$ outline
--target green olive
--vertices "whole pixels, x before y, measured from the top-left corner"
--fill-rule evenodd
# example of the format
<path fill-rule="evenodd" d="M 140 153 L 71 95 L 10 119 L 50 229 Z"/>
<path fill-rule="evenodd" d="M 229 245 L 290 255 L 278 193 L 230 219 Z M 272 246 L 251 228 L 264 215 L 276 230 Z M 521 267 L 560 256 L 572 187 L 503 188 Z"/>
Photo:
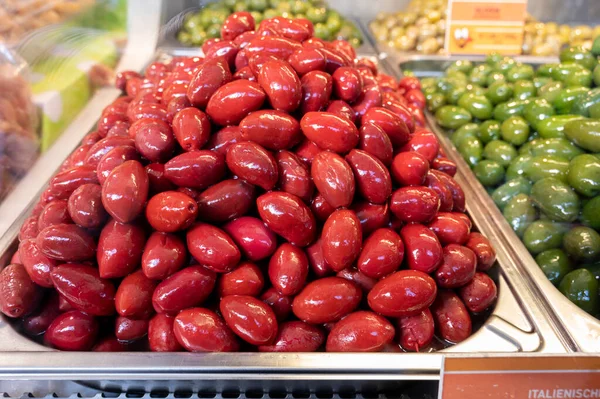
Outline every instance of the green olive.
<path fill-rule="evenodd" d="M 523 241 L 529 252 L 535 255 L 547 250 L 560 248 L 563 240 L 563 236 L 566 230 L 564 226 L 549 220 L 539 220 L 530 224 L 525 230 L 523 237 Z"/>
<path fill-rule="evenodd" d="M 514 158 L 508 167 L 506 171 L 506 179 L 509 181 L 516 178 L 521 177 L 525 175 L 525 170 L 528 164 L 532 158 L 532 155 L 528 154 L 521 154 Z"/>
<path fill-rule="evenodd" d="M 455 130 L 451 137 L 451 140 L 456 147 L 459 147 L 462 140 L 468 137 L 477 138 L 479 133 L 479 125 L 472 123 L 468 123 Z"/>
<path fill-rule="evenodd" d="M 483 151 L 483 156 L 485 159 L 492 160 L 497 162 L 504 167 L 508 167 L 512 160 L 513 160 L 518 156 L 516 149 L 511 144 L 501 140 L 493 140 L 486 145 Z"/>
<path fill-rule="evenodd" d="M 467 137 L 461 140 L 457 149 L 461 155 L 465 160 L 470 167 L 474 167 L 482 158 L 482 144 L 480 140 L 475 137 Z"/>
<path fill-rule="evenodd" d="M 471 114 L 462 107 L 453 106 L 449 105 L 446 105 L 441 107 L 436 111 L 435 116 L 438 123 L 441 127 L 452 129 L 456 129 L 465 124 L 470 122 L 472 118 Z"/>
<path fill-rule="evenodd" d="M 590 227 L 584 226 L 576 226 L 569 230 L 564 236 L 562 244 L 566 252 L 575 259 L 590 262 L 597 261 L 600 257 L 600 234 Z"/>
<path fill-rule="evenodd" d="M 515 196 L 519 194 L 529 194 L 531 190 L 531 184 L 526 178 L 518 177 L 508 181 L 497 188 L 493 192 L 491 196 L 497 206 L 502 210 L 511 199 Z"/>
<path fill-rule="evenodd" d="M 491 118 L 492 114 L 492 105 L 488 99 L 485 96 L 472 93 L 465 93 L 459 98 L 458 103 L 459 106 L 465 109 L 474 117 L 480 120 L 486 120 Z"/>
<path fill-rule="evenodd" d="M 567 175 L 569 168 L 569 162 L 567 159 L 554 155 L 540 155 L 532 157 L 525 167 L 525 174 L 531 181 L 535 182 L 547 177 L 553 177 L 565 182 L 567 181 Z"/>
<path fill-rule="evenodd" d="M 600 231 L 600 196 L 597 196 L 586 202 L 582 209 L 581 218 L 582 223 L 596 230 Z"/>
<path fill-rule="evenodd" d="M 503 181 L 504 177 L 505 171 L 504 167 L 498 162 L 487 159 L 482 160 L 474 166 L 473 171 L 478 180 L 486 187 L 492 187 L 496 186 Z"/>
<path fill-rule="evenodd" d="M 537 181 L 533 186 L 531 192 L 531 197 L 539 209 L 547 216 L 553 220 L 561 222 L 572 222 L 576 220 L 578 216 L 580 207 L 580 201 L 577 195 L 567 184 L 560 180 L 553 177 L 547 177 Z"/>
<path fill-rule="evenodd" d="M 567 254 L 562 249 L 551 249 L 540 253 L 535 258 L 536 262 L 549 280 L 553 285 L 558 286 L 563 279 L 572 269 L 572 265 Z"/>
<path fill-rule="evenodd" d="M 500 127 L 501 126 L 499 122 L 495 120 L 487 120 L 482 123 L 479 127 L 479 134 L 478 136 L 483 143 L 486 144 L 494 140 L 498 140 L 501 136 Z"/>
<path fill-rule="evenodd" d="M 536 88 L 531 80 L 519 80 L 513 83 L 513 98 L 516 100 L 524 100 L 532 98 L 536 95 Z"/>
<path fill-rule="evenodd" d="M 572 302 L 583 310 L 593 315 L 597 313 L 599 308 L 598 295 L 598 283 L 591 272 L 583 268 L 581 269 L 573 270 L 565 276 L 560 283 L 559 286 L 560 291 Z"/>
<path fill-rule="evenodd" d="M 520 237 L 522 237 L 526 229 L 537 217 L 537 213 L 533 203 L 527 194 L 516 194 L 506 205 L 503 210 L 503 215 L 515 233 Z"/>
<path fill-rule="evenodd" d="M 486 97 L 495 105 L 504 102 L 508 101 L 513 95 L 513 86 L 503 81 L 496 81 L 489 86 L 486 92 Z"/>
<path fill-rule="evenodd" d="M 503 121 L 501 127 L 501 135 L 504 140 L 516 146 L 519 146 L 523 144 L 528 140 L 530 132 L 529 126 L 526 120 L 520 116 L 513 116 Z"/>
<path fill-rule="evenodd" d="M 574 157 L 570 162 L 568 173 L 568 183 L 579 193 L 588 197 L 594 197 L 600 194 L 600 159 L 593 155 L 587 154 L 583 154 Z"/>

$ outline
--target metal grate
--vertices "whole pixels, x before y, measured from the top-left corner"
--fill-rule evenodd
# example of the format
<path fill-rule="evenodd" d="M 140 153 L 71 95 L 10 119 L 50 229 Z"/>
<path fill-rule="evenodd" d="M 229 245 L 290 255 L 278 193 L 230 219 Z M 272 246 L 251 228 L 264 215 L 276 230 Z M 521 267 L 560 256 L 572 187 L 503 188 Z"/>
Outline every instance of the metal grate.
<path fill-rule="evenodd" d="M 272 389 L 268 390 L 254 389 L 243 392 L 235 389 L 229 389 L 219 392 L 208 390 L 202 390 L 197 392 L 185 391 L 178 391 L 172 392 L 157 390 L 146 392 L 132 390 L 124 393 L 114 392 L 104 392 L 73 381 L 5 381 L 0 381 L 0 392 L 3 398 L 26 399 L 36 398 L 43 399 L 433 399 L 437 398 L 438 382 L 405 383 L 398 385 L 396 390 L 388 392 L 358 392 L 350 388 L 335 392 L 326 388 L 320 388 L 313 391 L 309 390 L 293 390 L 289 393 L 284 390 Z"/>

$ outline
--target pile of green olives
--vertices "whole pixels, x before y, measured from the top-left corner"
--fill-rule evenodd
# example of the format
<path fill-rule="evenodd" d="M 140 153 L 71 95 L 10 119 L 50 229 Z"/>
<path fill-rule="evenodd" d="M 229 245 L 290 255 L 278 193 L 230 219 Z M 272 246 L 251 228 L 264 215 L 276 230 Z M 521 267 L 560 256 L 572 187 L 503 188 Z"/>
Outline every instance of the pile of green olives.
<path fill-rule="evenodd" d="M 306 18 L 314 24 L 315 36 L 325 40 L 346 40 L 356 47 L 360 46 L 363 39 L 359 30 L 353 23 L 342 16 L 336 11 L 328 8 L 325 2 L 321 0 L 223 0 L 210 3 L 200 10 L 186 15 L 181 29 L 177 35 L 178 41 L 187 46 L 200 46 L 208 39 L 220 37 L 221 26 L 225 20 L 232 12 L 249 11 L 257 24 L 266 19 L 278 16 L 289 18 Z"/>
<path fill-rule="evenodd" d="M 479 180 L 484 185 L 514 231 L 523 242 L 547 277 L 575 304 L 592 315 L 600 317 L 600 66 L 600 38 L 590 52 L 582 47 L 571 47 L 562 51 L 559 62 L 536 67 L 517 62 L 513 59 L 492 54 L 480 66 L 464 60 L 451 63 L 442 78 L 424 78 L 421 82 L 429 111 L 433 113 L 438 124 L 451 134 L 451 140 Z"/>

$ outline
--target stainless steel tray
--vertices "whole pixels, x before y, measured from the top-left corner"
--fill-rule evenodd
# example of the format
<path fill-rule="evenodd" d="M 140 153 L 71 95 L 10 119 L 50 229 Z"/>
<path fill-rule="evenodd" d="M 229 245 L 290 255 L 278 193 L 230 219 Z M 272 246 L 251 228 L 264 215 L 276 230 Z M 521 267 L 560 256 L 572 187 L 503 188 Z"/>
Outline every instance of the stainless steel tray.
<path fill-rule="evenodd" d="M 550 283 L 520 239 L 513 231 L 483 186 L 475 176 L 442 129 L 438 126 L 433 116 L 427 112 L 427 120 L 430 127 L 437 135 L 448 156 L 457 163 L 460 177 L 457 179 L 462 186 L 472 192 L 470 203 L 477 202 L 480 210 L 496 229 L 499 237 L 504 243 L 507 251 L 522 274 L 528 280 L 528 284 L 533 291 L 536 298 L 543 298 L 540 304 L 546 311 L 553 322 L 563 332 L 567 334 L 569 345 L 573 349 L 585 352 L 600 352 L 600 321 L 579 308 L 562 295 L 554 285 Z M 464 57 L 407 57 L 397 62 L 399 68 L 412 70 L 416 76 L 439 76 L 451 62 Z M 521 62 L 537 65 L 557 60 L 537 57 L 522 57 Z M 474 61 L 482 59 L 468 58 Z"/>
<path fill-rule="evenodd" d="M 464 342 L 436 353 L 387 353 L 365 354 L 313 353 L 278 354 L 256 353 L 209 353 L 205 354 L 136 352 L 130 353 L 77 353 L 56 351 L 40 345 L 20 335 L 6 319 L 0 320 L 0 379 L 53 380 L 63 379 L 84 381 L 89 387 L 112 390 L 136 389 L 141 391 L 187 389 L 195 391 L 208 388 L 219 390 L 234 386 L 241 390 L 267 386 L 286 389 L 324 387 L 339 389 L 346 387 L 363 390 L 367 387 L 389 386 L 403 380 L 438 380 L 443 356 L 459 353 L 474 357 L 482 354 L 505 353 L 524 356 L 539 353 L 564 353 L 572 350 L 572 345 L 546 316 L 544 309 L 525 283 L 513 259 L 477 201 L 472 201 L 473 191 L 461 181 L 467 197 L 468 210 L 478 229 L 492 240 L 498 252 L 498 265 L 495 269 L 499 290 L 498 302 L 492 313 L 475 334 Z M 28 205 L 16 216 L 0 241 L 0 258 L 6 262 L 15 246 L 20 224 L 32 208 L 34 196 L 43 189 L 52 173 L 48 172 L 28 184 Z M 178 54 L 195 55 L 188 49 L 162 49 L 155 54 L 155 59 L 164 59 Z M 94 103 L 87 107 L 83 117 L 90 121 L 98 118 L 105 103 Z M 69 150 L 61 152 L 62 158 L 53 160 L 58 164 L 75 146 L 76 140 L 69 143 Z M 383 71 L 392 74 L 392 70 L 385 60 L 380 64 Z M 359 54 L 374 57 L 373 53 Z M 79 139 L 85 134 L 79 131 Z"/>

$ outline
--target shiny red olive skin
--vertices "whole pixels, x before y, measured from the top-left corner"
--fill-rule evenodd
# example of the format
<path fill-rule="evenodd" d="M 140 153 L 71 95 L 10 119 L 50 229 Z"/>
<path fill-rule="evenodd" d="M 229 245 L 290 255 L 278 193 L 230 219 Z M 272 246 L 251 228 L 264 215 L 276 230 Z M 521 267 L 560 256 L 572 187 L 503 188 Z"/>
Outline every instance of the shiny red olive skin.
<path fill-rule="evenodd" d="M 173 330 L 178 342 L 187 350 L 193 352 L 232 352 L 239 350 L 239 343 L 235 335 L 222 319 L 214 312 L 210 310 L 202 308 L 190 308 L 182 311 L 175 318 Z"/>
<path fill-rule="evenodd" d="M 410 151 L 398 153 L 394 158 L 391 167 L 391 173 L 395 182 L 402 186 L 421 186 L 425 184 L 426 178 L 430 168 L 428 160 L 418 152 Z"/>
<path fill-rule="evenodd" d="M 287 60 L 299 76 L 301 76 L 312 71 L 324 71 L 326 66 L 326 58 L 322 52 L 317 49 L 311 48 L 305 48 L 303 47 L 293 52 Z"/>
<path fill-rule="evenodd" d="M 445 173 L 452 177 L 457 173 L 457 167 L 455 163 L 447 158 L 438 157 L 434 159 L 431 166 L 434 169 Z"/>
<path fill-rule="evenodd" d="M 423 225 L 417 224 L 411 224 L 403 227 L 400 232 L 403 241 L 405 245 L 406 253 L 406 257 L 408 261 L 408 267 L 411 269 L 421 271 L 425 273 L 431 273 L 437 269 L 441 264 L 443 260 L 443 253 L 441 244 L 433 232 Z"/>
<path fill-rule="evenodd" d="M 452 211 L 454 206 L 452 192 L 446 185 L 439 176 L 440 172 L 434 170 L 430 170 L 427 175 L 425 185 L 434 190 L 440 199 L 440 206 L 439 210 L 443 212 L 448 212 Z"/>
<path fill-rule="evenodd" d="M 263 64 L 258 75 L 258 82 L 266 94 L 272 107 L 277 110 L 288 112 L 292 112 L 296 110 L 300 104 L 302 97 L 301 83 L 295 71 L 288 62 L 281 60 L 269 60 Z"/>
<path fill-rule="evenodd" d="M 364 293 L 368 293 L 373 287 L 376 284 L 377 280 L 367 276 L 361 272 L 351 267 L 342 270 L 336 273 L 336 276 L 343 278 L 352 282 L 359 286 Z"/>
<path fill-rule="evenodd" d="M 270 60 L 278 60 L 278 58 L 272 55 L 264 53 L 259 53 L 247 58 L 247 63 L 252 72 L 255 76 L 259 76 L 260 71 L 265 63 Z M 246 54 L 245 50 L 243 53 Z"/>
<path fill-rule="evenodd" d="M 147 335 L 148 331 L 149 320 L 137 320 L 128 318 L 126 317 L 120 316 L 116 318 L 115 327 L 115 335 L 118 340 L 125 341 L 133 341 L 142 338 Z"/>
<path fill-rule="evenodd" d="M 313 324 L 319 324 L 337 321 L 354 310 L 359 304 L 362 297 L 362 291 L 353 283 L 345 279 L 338 277 L 326 277 L 311 282 L 294 298 L 292 306 L 293 312 L 300 320 Z"/>
<path fill-rule="evenodd" d="M 323 150 L 329 150 L 342 154 L 348 152 L 358 144 L 359 136 L 356 126 L 350 121 L 335 114 L 324 112 L 308 112 L 301 119 L 300 124 L 302 131 L 307 138 L 315 143 Z"/>
<path fill-rule="evenodd" d="M 381 161 L 367 152 L 361 150 L 353 149 L 346 155 L 345 159 L 351 167 L 353 171 L 358 191 L 364 199 L 372 203 L 378 204 L 385 203 L 391 194 L 392 190 L 392 183 L 389 171 Z"/>
<path fill-rule="evenodd" d="M 288 59 L 291 54 L 302 46 L 297 41 L 282 37 L 274 36 L 260 36 L 250 41 L 250 43 L 245 48 L 247 54 L 249 58 L 259 53 L 268 54 L 280 59 L 284 60 Z"/>
<path fill-rule="evenodd" d="M 151 226 L 157 231 L 162 232 L 170 233 L 187 229 L 196 219 L 198 212 L 198 206 L 195 200 L 187 195 L 176 191 L 166 191 L 157 194 L 149 199 L 146 209 L 146 217 Z"/>
<path fill-rule="evenodd" d="M 466 307 L 457 294 L 450 290 L 440 290 L 436 299 L 431 308 L 434 318 L 438 335 L 443 339 L 451 343 L 458 343 L 463 341 L 471 335 L 472 331 L 472 322 Z"/>
<path fill-rule="evenodd" d="M 292 311 L 292 298 L 281 294 L 274 288 L 272 287 L 264 291 L 260 298 L 263 302 L 269 305 L 272 309 L 276 316 L 278 321 L 282 321 L 287 319 L 289 315 Z"/>
<path fill-rule="evenodd" d="M 131 343 L 120 340 L 114 336 L 108 336 L 103 338 L 97 343 L 92 347 L 91 351 L 96 352 L 123 352 L 133 350 Z"/>
<path fill-rule="evenodd" d="M 70 196 L 68 202 L 68 212 L 73 222 L 84 228 L 95 228 L 99 227 L 108 219 L 108 215 L 102 203 L 102 189 L 100 185 L 94 184 L 86 184 L 77 188 Z"/>
<path fill-rule="evenodd" d="M 187 244 L 188 250 L 191 254 L 200 264 L 213 271 L 219 273 L 225 273 L 234 269 L 238 264 L 241 258 L 240 250 L 232 239 L 226 232 L 215 226 L 204 223 L 199 223 L 189 229 L 187 233 Z"/>
<path fill-rule="evenodd" d="M 41 252 L 34 239 L 27 239 L 20 242 L 18 252 L 20 259 L 18 263 L 23 265 L 27 273 L 33 282 L 43 287 L 52 287 L 53 285 L 50 275 L 51 271 L 58 265 L 57 261 L 46 256 Z"/>
<path fill-rule="evenodd" d="M 326 112 L 335 114 L 341 117 L 345 118 L 354 123 L 355 121 L 355 116 L 354 111 L 350 105 L 345 102 L 341 100 L 335 100 L 330 102 L 326 109 Z"/>
<path fill-rule="evenodd" d="M 252 112 L 261 108 L 266 98 L 266 94 L 258 83 L 247 81 L 249 80 L 235 80 L 224 85 L 217 89 L 210 99 L 206 108 L 206 112 L 211 118 L 214 123 L 223 126 L 239 124 L 242 119 Z"/>
<path fill-rule="evenodd" d="M 96 268 L 82 264 L 75 264 L 71 263 L 58 266 L 51 273 L 52 280 L 56 289 L 74 308 L 85 312 L 91 315 L 102 316 L 108 316 L 115 313 L 115 301 L 114 303 L 115 289 L 113 283 L 109 280 L 100 278 L 99 274 Z"/>
<path fill-rule="evenodd" d="M 363 76 L 363 90 L 359 97 L 352 105 L 352 107 L 355 113 L 355 117 L 362 120 L 362 118 L 366 113 L 370 109 L 376 107 L 380 107 L 382 103 L 382 97 L 381 90 L 377 84 L 369 86 L 364 84 L 365 80 Z"/>
<path fill-rule="evenodd" d="M 277 334 L 278 326 L 275 314 L 269 305 L 256 298 L 250 296 L 236 295 L 232 295 L 221 298 L 219 307 L 224 319 L 226 323 L 233 332 L 245 341 L 253 345 L 264 345 L 273 342 Z"/>
<path fill-rule="evenodd" d="M 135 141 L 128 137 L 107 137 L 94 144 L 92 148 L 88 151 L 85 162 L 86 166 L 93 167 L 93 168 L 97 167 L 101 159 L 111 150 L 117 147 L 126 146 L 135 147 Z M 136 125 L 134 124 L 132 129 L 130 126 L 130 135 L 132 130 L 134 130 Z M 168 125 L 165 126 L 168 128 Z M 59 176 L 57 175 L 55 178 Z"/>
<path fill-rule="evenodd" d="M 191 105 L 186 95 L 181 97 L 176 97 L 170 100 L 167 106 L 167 114 L 168 122 L 172 124 L 174 118 L 177 113 L 186 108 L 191 107 Z M 189 88 L 189 83 L 188 86 Z"/>
<path fill-rule="evenodd" d="M 106 224 L 100 234 L 96 256 L 100 278 L 115 278 L 124 277 L 135 270 L 139 266 L 146 240 L 146 234 L 143 228 L 136 224 L 123 224 L 113 219 Z"/>
<path fill-rule="evenodd" d="M 332 213 L 324 224 L 322 232 L 322 248 L 324 259 L 335 272 L 345 269 L 354 263 L 358 257 L 360 253 L 362 241 L 362 234 L 360 222 L 353 211 L 345 209 L 339 209 Z"/>
<path fill-rule="evenodd" d="M 237 142 L 241 140 L 241 132 L 240 127 L 236 126 L 228 126 L 223 128 L 215 133 L 211 135 L 208 142 L 205 147 L 206 150 L 211 150 L 219 154 L 224 156 L 227 150 L 230 145 Z"/>
<path fill-rule="evenodd" d="M 312 211 L 318 221 L 322 222 L 326 221 L 329 216 L 334 212 L 336 208 L 335 208 L 327 202 L 322 194 L 319 193 L 314 196 L 312 201 L 310 205 Z"/>
<path fill-rule="evenodd" d="M 175 352 L 183 350 L 176 337 L 174 331 L 174 324 L 175 318 L 166 314 L 160 313 L 157 314 L 150 320 L 148 328 L 148 338 L 150 350 L 154 352 Z"/>
<path fill-rule="evenodd" d="M 308 203 L 313 196 L 314 186 L 309 170 L 299 157 L 292 152 L 284 150 L 280 150 L 275 156 L 279 172 L 279 177 L 278 186 L 280 190 L 297 196 Z"/>
<path fill-rule="evenodd" d="M 476 272 L 472 280 L 460 289 L 459 294 L 462 300 L 469 311 L 473 313 L 477 313 L 482 312 L 491 306 L 497 297 L 497 288 L 495 283 L 486 273 Z"/>
<path fill-rule="evenodd" d="M 305 138 L 295 149 L 296 154 L 307 166 L 311 165 L 314 158 L 321 150 L 315 143 Z"/>
<path fill-rule="evenodd" d="M 146 319 L 153 313 L 152 300 L 152 296 L 158 282 L 148 279 L 140 269 L 124 278 L 117 289 L 115 296 L 115 307 L 119 315 L 125 317 L 135 319 Z"/>
<path fill-rule="evenodd" d="M 253 30 L 255 26 L 255 22 L 253 16 L 248 12 L 235 12 L 227 17 L 224 22 L 221 28 L 221 36 L 223 40 L 233 40 L 242 33 Z"/>
<path fill-rule="evenodd" d="M 428 275 L 422 272 L 415 270 L 401 270 L 389 275 L 377 283 L 369 293 L 367 298 L 369 306 L 375 312 L 388 317 L 401 317 L 412 316 L 420 313 L 424 309 L 428 308 L 432 304 L 436 297 L 437 291 L 437 287 L 434 280 Z"/>
<path fill-rule="evenodd" d="M 431 221 L 437 213 L 440 207 L 440 199 L 434 190 L 427 187 L 417 186 L 407 186 L 397 190 L 392 194 L 390 202 L 390 209 L 395 216 L 403 222 L 410 223 L 425 223 Z"/>
<path fill-rule="evenodd" d="M 348 103 L 353 103 L 362 92 L 363 86 L 362 78 L 359 72 L 354 67 L 341 67 L 336 69 L 332 76 L 333 80 L 333 89 L 337 98 Z"/>
<path fill-rule="evenodd" d="M 309 264 L 313 273 L 320 278 L 329 275 L 334 274 L 332 269 L 326 262 L 323 256 L 322 247 L 322 241 L 320 237 L 315 243 L 306 248 L 306 253 L 309 260 Z"/>
<path fill-rule="evenodd" d="M 81 185 L 90 183 L 97 184 L 98 180 L 94 166 L 83 165 L 81 166 L 75 167 L 59 173 L 51 179 L 49 186 L 50 191 L 57 199 L 67 199 L 73 191 Z"/>
<path fill-rule="evenodd" d="M 262 292 L 264 285 L 264 279 L 262 271 L 256 264 L 248 262 L 243 262 L 234 270 L 219 277 L 217 289 L 220 297 L 231 295 L 243 295 L 256 297 Z"/>
<path fill-rule="evenodd" d="M 436 136 L 431 132 L 427 130 L 414 131 L 416 132 L 410 137 L 410 139 L 401 149 L 402 152 L 407 151 L 414 151 L 419 153 L 423 155 L 429 162 L 433 162 L 439 151 L 440 146 Z"/>
<path fill-rule="evenodd" d="M 46 228 L 37 235 L 36 242 L 43 254 L 52 259 L 68 262 L 75 262 L 93 258 L 96 252 L 96 244 L 93 238 L 87 231 L 76 225 L 72 224 L 58 224 Z"/>
<path fill-rule="evenodd" d="M 164 164 L 156 163 L 149 163 L 145 168 L 148 175 L 149 181 L 149 190 L 151 194 L 155 194 L 160 192 L 167 191 L 175 189 L 175 185 L 171 181 L 166 178 L 165 173 L 165 169 Z"/>
<path fill-rule="evenodd" d="M 38 220 L 38 228 L 42 230 L 47 227 L 58 224 L 68 224 L 72 223 L 71 217 L 68 212 L 68 204 L 66 200 L 53 200 L 46 205 L 40 214 Z"/>
<path fill-rule="evenodd" d="M 357 266 L 358 270 L 367 276 L 372 278 L 379 279 L 396 271 L 400 266 L 404 258 L 404 245 L 399 235 L 391 229 L 383 228 L 374 231 L 363 243 L 363 248 L 358 259 Z"/>
<path fill-rule="evenodd" d="M 3 268 L 0 274 L 0 311 L 7 316 L 13 318 L 18 318 L 29 314 L 36 309 L 42 294 L 41 289 L 32 281 L 23 265 L 17 264 L 11 264 Z"/>
<path fill-rule="evenodd" d="M 148 239 L 144 248 L 141 260 L 142 271 L 147 278 L 154 280 L 163 280 L 178 271 L 185 263 L 187 257 L 187 253 L 184 241 L 180 237 L 173 234 L 157 232 L 153 232 Z"/>
<path fill-rule="evenodd" d="M 438 177 L 441 181 L 448 189 L 451 193 L 452 199 L 452 211 L 457 212 L 464 213 L 466 210 L 466 200 L 464 192 L 460 186 L 452 177 L 447 174 L 443 172 L 437 171 L 432 171 L 432 173 Z"/>
<path fill-rule="evenodd" d="M 171 128 L 166 121 L 155 119 L 139 119 L 130 129 L 130 134 L 137 123 L 141 124 L 140 128 L 136 129 L 135 137 L 135 148 L 142 156 L 152 162 L 164 162 L 172 157 L 176 145 L 176 141 Z"/>
<path fill-rule="evenodd" d="M 23 330 L 30 336 L 37 336 L 43 334 L 48 328 L 55 318 L 61 314 L 58 304 L 58 295 L 54 294 L 47 298 L 44 304 L 33 313 L 23 318 Z"/>
<path fill-rule="evenodd" d="M 388 203 L 382 205 L 367 203 L 369 202 L 357 202 L 351 207 L 360 221 L 363 237 L 367 237 L 373 232 L 378 229 L 387 226 L 390 220 L 390 215 Z"/>
<path fill-rule="evenodd" d="M 410 133 L 408 128 L 402 119 L 391 111 L 381 107 L 376 106 L 369 109 L 364 115 L 361 120 L 362 125 L 363 124 L 371 123 L 378 126 L 387 134 L 395 148 L 399 148 L 408 142 L 410 137 Z"/>
<path fill-rule="evenodd" d="M 362 125 L 359 131 L 359 141 L 358 148 L 370 154 L 381 161 L 384 165 L 388 166 L 392 163 L 393 151 L 393 145 L 387 134 L 377 125 L 370 123 Z"/>
<path fill-rule="evenodd" d="M 317 189 L 328 203 L 335 208 L 342 207 L 348 207 L 352 202 L 355 191 L 355 180 L 354 175 L 350 166 L 342 157 L 332 152 L 326 151 L 321 151 L 313 160 L 311 167 L 311 174 L 314 183 Z"/>
<path fill-rule="evenodd" d="M 184 151 L 193 151 L 200 150 L 207 143 L 211 133 L 211 125 L 208 116 L 202 111 L 193 107 L 189 107 L 183 109 L 175 114 L 172 124 L 173 132 L 175 138 Z"/>
<path fill-rule="evenodd" d="M 316 233 L 316 221 L 310 209 L 296 196 L 291 194 L 280 192 L 269 192 L 257 198 L 257 205 L 259 216 L 272 231 L 278 234 L 292 244 L 301 247 L 305 247 L 314 241 Z"/>
<path fill-rule="evenodd" d="M 260 187 L 266 190 L 270 190 L 276 185 L 279 176 L 277 163 L 272 154 L 256 143 L 250 142 L 242 142 L 231 145 L 227 151 L 226 162 L 230 171 L 242 179 L 249 183 Z"/>
<path fill-rule="evenodd" d="M 308 258 L 303 250 L 288 243 L 285 243 L 279 246 L 271 258 L 268 265 L 268 273 L 272 286 L 283 295 L 288 296 L 296 295 L 305 285 L 309 270 Z"/>
<path fill-rule="evenodd" d="M 398 318 L 396 324 L 396 329 L 399 333 L 399 342 L 403 349 L 409 351 L 418 352 L 422 349 L 430 345 L 434 337 L 435 328 L 433 316 L 428 307 L 417 315 Z"/>
<path fill-rule="evenodd" d="M 450 244 L 443 248 L 444 261 L 435 272 L 435 278 L 439 286 L 445 288 L 455 288 L 463 286 L 470 282 L 474 277 L 476 269 L 476 256 L 469 248 L 455 244 Z"/>
<path fill-rule="evenodd" d="M 465 244 L 466 247 L 472 250 L 475 254 L 477 258 L 477 271 L 486 271 L 490 269 L 495 262 L 496 258 L 496 253 L 494 249 L 487 238 L 480 234 L 481 233 L 473 232 L 469 234 L 469 238 Z"/>
<path fill-rule="evenodd" d="M 190 266 L 175 273 L 158 284 L 152 295 L 152 303 L 155 310 L 159 313 L 176 314 L 181 310 L 202 304 L 212 292 L 216 282 L 216 274 L 210 270 L 202 266 Z"/>
<path fill-rule="evenodd" d="M 79 311 L 70 311 L 57 316 L 48 328 L 44 336 L 45 340 L 51 345 L 61 350 L 70 351 L 83 351 L 91 349 L 97 337 L 99 326 L 94 317 Z"/>
<path fill-rule="evenodd" d="M 142 211 L 145 205 L 147 199 L 149 188 L 149 179 L 146 171 L 140 162 L 136 161 L 128 161 L 114 168 L 106 179 L 102 189 L 102 202 L 107 212 L 116 220 L 122 223 L 127 223 L 135 219 Z"/>
<path fill-rule="evenodd" d="M 263 31 L 267 28 L 273 29 L 277 35 L 297 41 L 301 42 L 307 39 L 312 35 L 309 27 L 295 20 L 282 17 L 275 17 L 261 21 L 259 31 Z"/>
<path fill-rule="evenodd" d="M 331 97 L 333 85 L 331 76 L 325 72 L 319 71 L 311 71 L 301 77 L 301 84 L 302 98 L 300 108 L 300 113 L 305 114 L 309 112 L 313 112 L 320 111 L 326 107 Z"/>
<path fill-rule="evenodd" d="M 205 109 L 212 95 L 216 92 L 218 88 L 232 80 L 232 75 L 228 65 L 221 56 L 216 58 L 206 59 L 196 71 L 188 87 L 187 97 L 192 106 L 199 108 L 203 110 Z"/>
<path fill-rule="evenodd" d="M 220 57 L 224 58 L 231 69 L 235 68 L 235 60 L 240 49 L 231 41 L 226 40 L 222 40 L 215 43 L 207 49 L 206 56 L 209 59 L 213 58 Z"/>
<path fill-rule="evenodd" d="M 208 150 L 201 150 L 183 153 L 174 157 L 165 164 L 165 177 L 177 186 L 198 189 L 204 189 L 220 181 L 226 170 L 224 157 L 216 152 Z"/>
<path fill-rule="evenodd" d="M 239 125 L 241 133 L 241 139 L 254 142 L 269 150 L 277 150 L 288 149 L 295 145 L 301 139 L 300 126 L 298 121 L 293 117 L 281 111 L 273 110 L 260 110 L 251 113 L 242 120 Z"/>
<path fill-rule="evenodd" d="M 301 321 L 290 321 L 280 324 L 277 336 L 273 342 L 269 345 L 262 345 L 258 347 L 259 352 L 313 352 L 321 347 L 325 339 L 325 333 L 321 328 Z"/>
<path fill-rule="evenodd" d="M 442 245 L 451 244 L 463 244 L 468 240 L 470 231 L 467 223 L 453 213 L 449 212 L 439 212 L 427 226 L 436 234 Z"/>
<path fill-rule="evenodd" d="M 241 250 L 245 257 L 253 261 L 258 261 L 272 255 L 276 248 L 277 242 L 275 234 L 268 228 L 264 224 L 259 218 L 245 216 L 231 221 L 223 226 L 223 230 L 228 233 Z"/>
<path fill-rule="evenodd" d="M 395 101 L 385 100 L 385 95 L 382 105 L 383 108 L 387 109 L 402 119 L 411 134 L 415 131 L 415 118 L 412 111 L 410 110 L 399 101 Z"/>
<path fill-rule="evenodd" d="M 334 325 L 327 338 L 326 347 L 326 352 L 379 352 L 394 339 L 395 330 L 392 324 L 386 319 L 372 312 L 366 311 L 358 311 L 348 315 Z"/>
<path fill-rule="evenodd" d="M 213 222 L 224 222 L 246 214 L 254 204 L 255 194 L 255 187 L 239 179 L 224 180 L 214 185 L 202 192 L 198 198 L 198 219 Z"/>

